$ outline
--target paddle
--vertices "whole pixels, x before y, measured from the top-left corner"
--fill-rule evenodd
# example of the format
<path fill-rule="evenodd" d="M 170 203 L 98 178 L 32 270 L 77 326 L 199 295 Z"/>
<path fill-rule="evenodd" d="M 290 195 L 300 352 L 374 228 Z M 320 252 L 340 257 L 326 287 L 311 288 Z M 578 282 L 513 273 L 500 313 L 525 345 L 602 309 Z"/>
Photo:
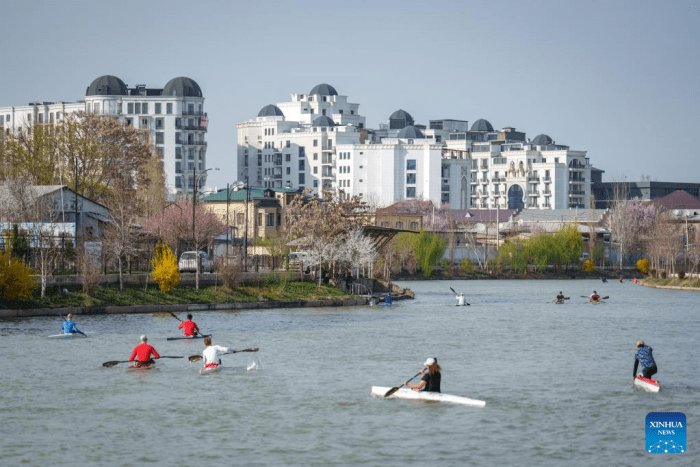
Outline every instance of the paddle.
<path fill-rule="evenodd" d="M 176 319 L 182 323 L 183 321 L 177 317 L 177 315 L 173 314 L 175 313 L 171 311 L 167 312 L 169 313 Z M 195 337 L 197 334 L 201 334 L 202 333 L 198 331 L 200 330 L 195 330 L 194 333 Z"/>
<path fill-rule="evenodd" d="M 456 295 L 458 295 L 458 293 L 451 287 L 449 287 L 452 292 Z M 465 303 L 464 301 L 465 305 L 470 306 L 470 304 L 466 302 Z"/>
<path fill-rule="evenodd" d="M 244 352 L 256 352 L 260 349 L 258 348 L 250 348 L 246 349 L 240 350 L 235 350 L 230 352 L 226 352 L 226 354 L 230 354 Z M 203 358 L 201 354 L 197 354 L 199 355 L 193 355 L 189 357 L 188 358 L 190 362 L 195 362 L 200 360 Z"/>
<path fill-rule="evenodd" d="M 421 375 L 424 370 L 422 368 L 422 370 L 408 380 L 404 382 L 398 387 L 393 387 L 386 392 L 384 396 L 385 398 L 388 397 L 393 394 L 408 383 L 409 382 L 414 379 L 418 376 Z"/>
<path fill-rule="evenodd" d="M 105 362 L 101 365 L 104 367 L 112 367 L 120 363 L 132 363 L 132 361 L 107 361 L 109 362 Z M 162 356 L 159 358 L 185 358 L 182 356 Z"/>
<path fill-rule="evenodd" d="M 85 337 L 89 337 L 86 334 L 76 328 L 74 333 L 76 332 L 84 336 Z M 63 316 L 59 314 L 60 317 L 65 321 L 67 321 L 67 317 L 63 317 Z"/>

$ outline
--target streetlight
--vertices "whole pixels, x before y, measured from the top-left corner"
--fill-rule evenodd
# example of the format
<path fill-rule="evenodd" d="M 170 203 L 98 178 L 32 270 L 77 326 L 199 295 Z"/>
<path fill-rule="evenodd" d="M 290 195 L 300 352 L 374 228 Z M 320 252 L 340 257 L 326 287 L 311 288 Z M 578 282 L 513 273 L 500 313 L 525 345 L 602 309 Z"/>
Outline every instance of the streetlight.
<path fill-rule="evenodd" d="M 248 271 L 247 270 L 247 256 L 248 234 L 248 204 L 251 198 L 250 193 L 250 188 L 254 187 L 256 183 L 270 180 L 270 178 L 268 177 L 254 181 L 252 184 L 249 184 L 248 176 L 245 177 L 245 182 L 240 181 L 234 182 L 233 187 L 233 191 L 238 191 L 244 189 L 246 190 L 245 209 L 245 222 L 244 241 L 243 245 L 244 265 L 244 270 Z"/>

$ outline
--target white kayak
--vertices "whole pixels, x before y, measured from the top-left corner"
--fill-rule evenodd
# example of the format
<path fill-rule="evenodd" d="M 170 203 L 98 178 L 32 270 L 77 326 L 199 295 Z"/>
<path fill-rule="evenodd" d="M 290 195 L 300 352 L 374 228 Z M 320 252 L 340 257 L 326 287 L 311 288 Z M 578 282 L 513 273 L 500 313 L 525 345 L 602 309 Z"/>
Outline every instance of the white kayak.
<path fill-rule="evenodd" d="M 423 400 L 450 403 L 478 407 L 485 407 L 485 401 L 482 401 L 454 395 L 423 391 L 417 391 L 401 388 L 386 399 L 400 399 Z M 384 395 L 392 388 L 388 387 L 384 387 L 372 386 L 370 393 L 372 396 L 384 398 Z"/>
<path fill-rule="evenodd" d="M 63 334 L 50 335 L 49 338 L 65 338 L 82 337 L 86 337 L 81 334 L 77 333 L 61 333 Z"/>
<path fill-rule="evenodd" d="M 642 375 L 637 375 L 634 380 L 634 386 L 639 387 L 648 392 L 660 392 L 660 383 L 658 380 L 643 378 Z"/>

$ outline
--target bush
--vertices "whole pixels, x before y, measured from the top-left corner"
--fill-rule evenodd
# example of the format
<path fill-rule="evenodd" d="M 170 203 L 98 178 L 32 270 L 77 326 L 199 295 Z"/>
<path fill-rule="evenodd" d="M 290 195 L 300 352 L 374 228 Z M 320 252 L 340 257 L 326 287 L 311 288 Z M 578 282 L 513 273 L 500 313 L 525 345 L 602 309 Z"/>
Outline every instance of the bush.
<path fill-rule="evenodd" d="M 4 253 L 0 253 L 0 300 L 13 300 L 25 298 L 31 298 L 33 289 L 37 284 L 31 276 L 31 270 L 22 262 L 19 259 L 11 258 L 11 245 Z"/>
<path fill-rule="evenodd" d="M 238 262 L 234 261 L 228 261 L 220 266 L 219 270 L 223 285 L 229 288 L 232 294 L 234 292 L 240 283 L 241 279 L 241 266 Z"/>
<path fill-rule="evenodd" d="M 460 271 L 464 274 L 469 274 L 473 272 L 474 270 L 474 264 L 468 259 L 465 258 L 460 264 Z"/>
<path fill-rule="evenodd" d="M 592 261 L 591 260 L 587 260 L 583 262 L 582 268 L 585 272 L 590 273 L 594 272 L 595 268 L 595 267 Z"/>
<path fill-rule="evenodd" d="M 666 279 L 667 278 L 667 274 L 666 271 L 662 271 L 661 273 L 661 277 L 662 279 Z"/>
<path fill-rule="evenodd" d="M 685 271 L 681 270 L 678 273 L 678 278 L 680 279 L 684 279 L 686 274 Z"/>
<path fill-rule="evenodd" d="M 152 274 L 153 280 L 157 282 L 159 286 L 159 290 L 164 293 L 169 293 L 180 281 L 181 277 L 179 272 L 177 259 L 165 242 L 159 242 L 156 246 L 153 260 L 152 261 L 153 270 Z"/>
<path fill-rule="evenodd" d="M 641 258 L 641 259 L 637 261 L 636 266 L 639 271 L 644 274 L 648 274 L 650 265 L 649 261 L 645 258 Z"/>

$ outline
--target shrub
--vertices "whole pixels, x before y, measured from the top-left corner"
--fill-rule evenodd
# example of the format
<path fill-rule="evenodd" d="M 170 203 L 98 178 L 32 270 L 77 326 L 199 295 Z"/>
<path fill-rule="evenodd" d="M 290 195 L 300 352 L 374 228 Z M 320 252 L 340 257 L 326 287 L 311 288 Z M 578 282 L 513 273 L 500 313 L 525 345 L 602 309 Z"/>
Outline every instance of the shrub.
<path fill-rule="evenodd" d="M 661 273 L 661 277 L 662 279 L 666 279 L 667 278 L 667 274 L 666 271 L 662 271 Z"/>
<path fill-rule="evenodd" d="M 11 257 L 11 245 L 4 252 L 0 253 L 0 300 L 14 300 L 24 298 L 31 298 L 33 289 L 37 284 L 31 276 L 31 271 L 23 262 L 18 259 Z"/>
<path fill-rule="evenodd" d="M 639 271 L 644 274 L 648 274 L 649 270 L 650 264 L 647 258 L 641 258 L 641 259 L 637 261 L 636 266 Z"/>
<path fill-rule="evenodd" d="M 595 269 L 595 267 L 592 261 L 591 260 L 587 260 L 583 262 L 582 268 L 583 270 L 588 273 L 592 273 Z"/>
<path fill-rule="evenodd" d="M 467 274 L 472 273 L 474 270 L 474 264 L 466 258 L 460 263 L 460 269 L 462 273 Z"/>
<path fill-rule="evenodd" d="M 231 292 L 235 291 L 240 282 L 241 278 L 241 266 L 238 262 L 234 261 L 229 261 L 221 265 L 219 270 L 222 280 L 223 285 L 229 288 Z"/>
<path fill-rule="evenodd" d="M 157 282 L 159 286 L 159 290 L 164 293 L 169 293 L 180 281 L 181 277 L 178 268 L 177 259 L 165 242 L 159 242 L 156 246 L 153 260 L 152 261 L 153 270 L 152 274 L 153 280 Z"/>
<path fill-rule="evenodd" d="M 684 279 L 686 274 L 685 271 L 681 270 L 678 273 L 678 278 L 680 279 Z"/>

